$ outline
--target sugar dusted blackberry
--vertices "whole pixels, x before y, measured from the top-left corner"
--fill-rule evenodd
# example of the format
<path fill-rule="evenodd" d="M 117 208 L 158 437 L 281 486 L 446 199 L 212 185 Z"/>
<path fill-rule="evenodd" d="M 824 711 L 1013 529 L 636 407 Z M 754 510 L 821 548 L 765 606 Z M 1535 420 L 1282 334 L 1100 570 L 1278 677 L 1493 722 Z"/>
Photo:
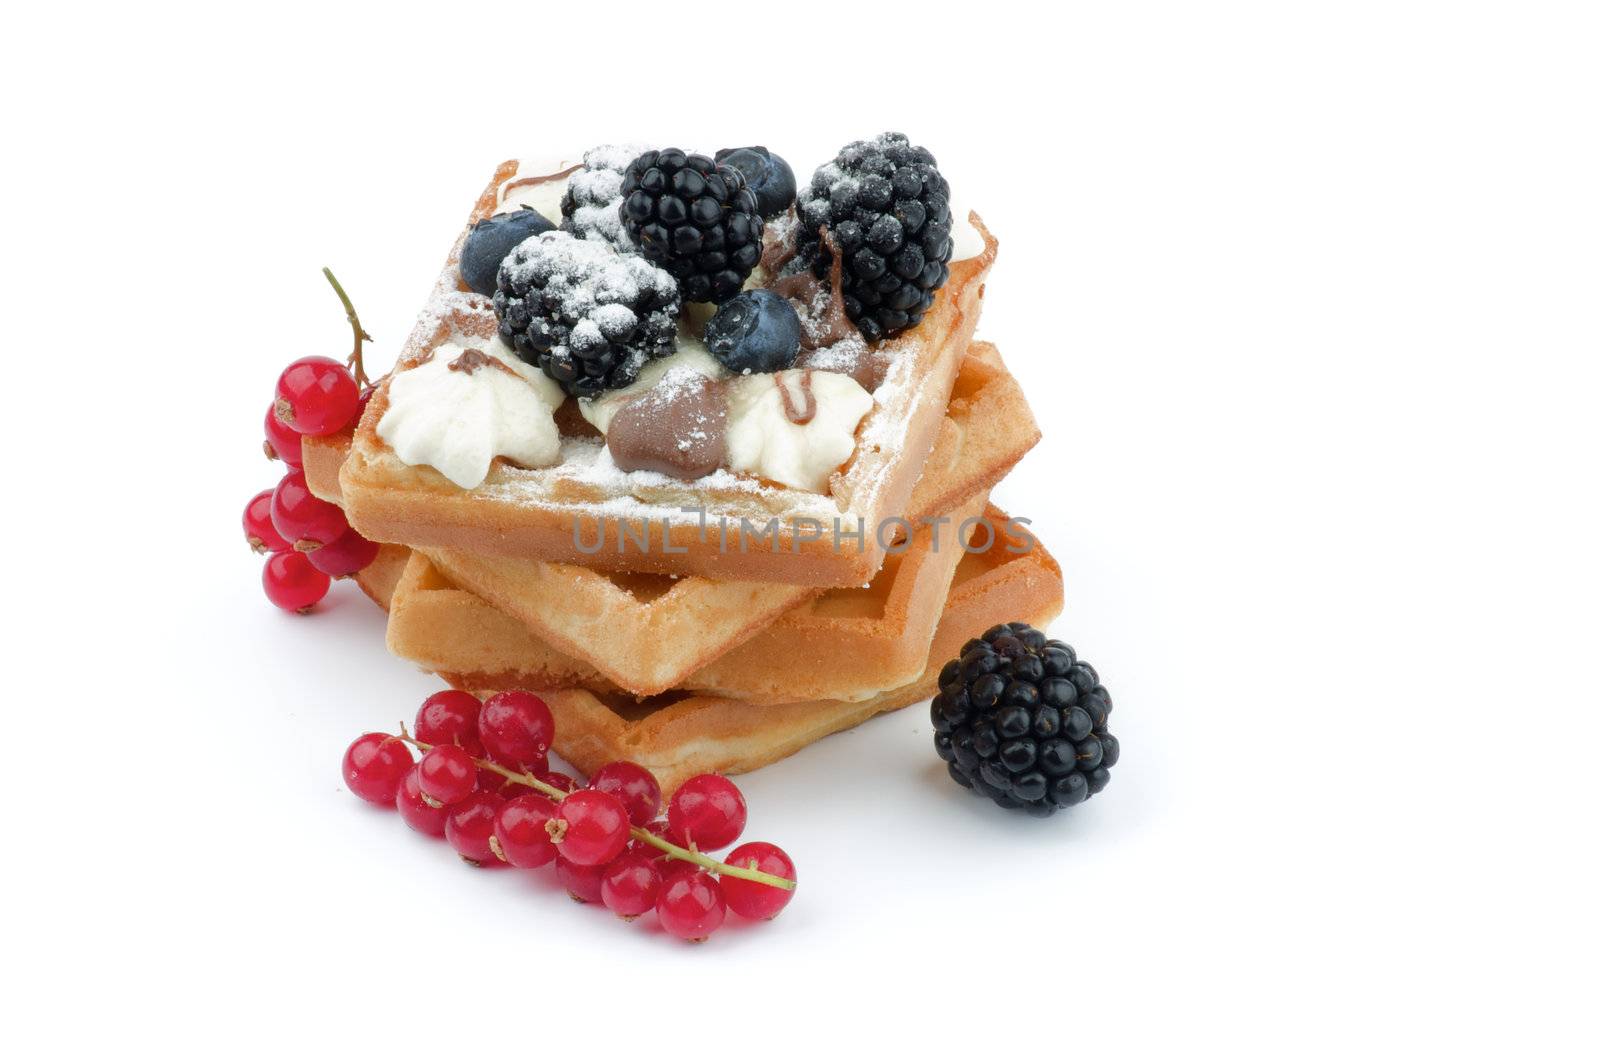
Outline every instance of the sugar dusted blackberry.
<path fill-rule="evenodd" d="M 606 242 L 624 252 L 631 252 L 635 249 L 623 227 L 620 212 L 623 176 L 627 166 L 644 149 L 637 145 L 602 145 L 585 153 L 582 167 L 570 176 L 561 203 L 561 228 L 577 237 Z"/>
<path fill-rule="evenodd" d="M 621 216 L 625 230 L 642 255 L 678 279 L 685 301 L 722 303 L 737 294 L 761 257 L 763 224 L 756 196 L 739 170 L 704 156 L 670 148 L 642 153 L 629 164 L 623 178 Z"/>
<path fill-rule="evenodd" d="M 851 143 L 831 162 L 819 168 L 798 197 L 797 259 L 820 277 L 825 275 L 832 256 L 819 237 L 824 225 L 829 229 L 844 259 L 842 292 L 846 314 L 870 342 L 890 337 L 915 326 L 933 302 L 934 294 L 948 279 L 952 248 L 949 186 L 928 150 L 912 145 L 902 133 L 884 133 L 874 140 Z"/>
<path fill-rule="evenodd" d="M 939 692 L 930 705 L 935 748 L 958 783 L 1004 806 L 1042 817 L 1081 802 L 1105 788 L 1121 748 L 1106 726 L 1112 700 L 1092 667 L 1079 660 L 1071 647 L 1022 622 L 996 625 L 964 646 L 959 657 L 946 664 L 939 676 Z"/>
<path fill-rule="evenodd" d="M 646 361 L 670 355 L 675 347 L 677 318 L 682 304 L 673 278 L 636 255 L 621 253 L 604 241 L 579 239 L 564 231 L 544 233 L 517 246 L 501 264 L 493 300 L 501 339 L 526 361 L 537 365 L 572 396 L 589 397 L 633 383 Z"/>

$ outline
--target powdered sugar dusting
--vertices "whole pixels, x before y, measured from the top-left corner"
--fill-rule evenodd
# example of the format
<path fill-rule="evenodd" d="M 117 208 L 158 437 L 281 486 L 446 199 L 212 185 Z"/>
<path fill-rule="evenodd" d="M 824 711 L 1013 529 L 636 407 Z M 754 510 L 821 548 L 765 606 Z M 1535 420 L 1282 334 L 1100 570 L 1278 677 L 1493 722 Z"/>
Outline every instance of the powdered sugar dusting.
<path fill-rule="evenodd" d="M 623 175 L 628 164 L 647 149 L 638 145 L 602 145 L 585 153 L 583 167 L 570 176 L 562 203 L 562 229 L 582 238 L 606 242 L 619 249 L 629 251 L 634 249 L 623 228 L 620 209 Z"/>

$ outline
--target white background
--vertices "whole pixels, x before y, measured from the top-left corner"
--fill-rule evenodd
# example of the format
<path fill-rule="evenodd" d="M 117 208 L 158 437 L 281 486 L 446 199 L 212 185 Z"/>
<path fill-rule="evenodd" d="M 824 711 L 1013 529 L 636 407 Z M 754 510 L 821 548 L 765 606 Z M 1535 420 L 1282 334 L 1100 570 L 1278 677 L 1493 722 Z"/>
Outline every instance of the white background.
<path fill-rule="evenodd" d="M 8 1043 L 18 1056 L 151 1042 L 173 1055 L 340 1050 L 345 1055 L 608 1054 L 628 1048 L 715 1056 L 943 1048 L 1006 1055 L 1175 1055 L 1219 1047 L 1240 1055 L 1595 1054 L 1596 356 L 1600 351 L 1600 40 L 1583 4 L 1384 3 L 952 7 L 897 5 L 532 4 L 344 13 L 335 5 L 57 6 L 7 15 L 4 196 L 9 700 L 1 791 L 12 808 L 3 904 Z M 1069 605 L 1058 625 L 1112 689 L 1124 755 L 1105 794 L 1049 822 L 1006 816 L 944 780 L 922 707 L 883 718 L 745 779 L 752 836 L 782 843 L 798 860 L 802 889 L 779 921 L 691 947 L 568 901 L 549 878 L 475 871 L 342 789 L 338 758 L 353 735 L 409 716 L 437 683 L 384 653 L 382 616 L 346 584 L 310 619 L 271 610 L 237 526 L 242 502 L 278 477 L 258 455 L 259 423 L 280 366 L 304 353 L 344 354 L 349 336 L 318 267 L 337 269 L 388 363 L 486 176 L 500 159 L 636 138 L 703 148 L 764 142 L 806 174 L 845 142 L 889 127 L 929 146 L 1002 241 L 979 334 L 998 343 L 1046 426 L 1046 439 L 997 493 L 1062 559 Z"/>

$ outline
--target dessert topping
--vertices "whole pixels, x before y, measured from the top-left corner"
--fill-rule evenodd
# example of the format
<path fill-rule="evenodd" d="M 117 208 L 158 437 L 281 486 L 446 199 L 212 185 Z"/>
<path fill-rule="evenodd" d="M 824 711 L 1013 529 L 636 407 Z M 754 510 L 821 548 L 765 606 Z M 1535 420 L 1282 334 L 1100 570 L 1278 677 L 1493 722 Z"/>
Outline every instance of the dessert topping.
<path fill-rule="evenodd" d="M 496 339 L 470 350 L 454 342 L 443 345 L 427 360 L 394 376 L 388 388 L 388 405 L 377 426 L 377 433 L 407 465 L 430 465 L 465 490 L 481 485 L 497 456 L 526 467 L 546 467 L 559 461 L 560 441 L 553 414 L 563 397 L 560 387 L 542 372 L 523 363 Z M 475 370 L 492 363 L 494 370 Z"/>
<path fill-rule="evenodd" d="M 610 420 L 606 446 L 619 469 L 653 471 L 686 480 L 701 478 L 724 465 L 727 457 L 727 403 L 721 384 L 692 371 L 672 374 L 644 395 L 627 400 Z"/>
<path fill-rule="evenodd" d="M 830 476 L 855 453 L 857 427 L 873 406 L 872 396 L 851 377 L 833 372 L 794 370 L 783 372 L 734 377 L 728 384 L 728 466 L 790 487 L 825 493 Z"/>
<path fill-rule="evenodd" d="M 503 262 L 493 303 L 502 341 L 530 363 L 536 363 L 569 394 L 587 398 L 634 383 L 646 362 L 673 353 L 681 303 L 674 278 L 637 255 L 621 253 L 605 242 L 579 239 L 564 231 L 545 233 L 519 244 Z"/>

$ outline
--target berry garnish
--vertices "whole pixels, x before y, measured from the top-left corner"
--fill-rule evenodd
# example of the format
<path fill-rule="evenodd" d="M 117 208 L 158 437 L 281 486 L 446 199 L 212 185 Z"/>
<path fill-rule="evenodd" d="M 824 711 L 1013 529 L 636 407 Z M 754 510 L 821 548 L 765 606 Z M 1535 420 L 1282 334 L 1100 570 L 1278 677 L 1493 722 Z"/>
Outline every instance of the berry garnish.
<path fill-rule="evenodd" d="M 787 299 L 767 288 L 743 292 L 721 305 L 705 329 L 705 344 L 716 360 L 735 373 L 777 372 L 794 366 L 801 343 L 801 324 L 797 311 Z"/>
<path fill-rule="evenodd" d="M 575 778 L 563 772 L 541 768 L 534 767 L 529 771 L 543 783 L 558 790 L 564 794 L 574 792 L 582 786 Z"/>
<path fill-rule="evenodd" d="M 602 901 L 603 891 L 602 879 L 606 867 L 602 865 L 578 865 L 559 855 L 559 851 L 555 861 L 557 877 L 570 896 L 577 901 L 587 903 L 598 903 Z"/>
<path fill-rule="evenodd" d="M 399 738 L 383 733 L 367 733 L 355 740 L 347 750 L 343 758 L 342 771 L 345 782 L 351 791 L 364 800 L 379 805 L 393 805 L 399 788 L 413 761 L 409 747 Z"/>
<path fill-rule="evenodd" d="M 522 691 L 499 692 L 484 702 L 479 718 L 479 733 L 487 754 L 502 765 L 527 768 L 545 757 L 553 739 L 554 720 L 546 703 L 533 693 Z"/>
<path fill-rule="evenodd" d="M 728 908 L 746 919 L 772 919 L 792 900 L 794 892 L 730 876 L 722 879 L 722 887 Z M 792 881 L 796 879 L 795 865 L 785 852 L 774 844 L 756 841 L 742 844 L 727 855 L 725 860 L 729 865 L 751 868 Z"/>
<path fill-rule="evenodd" d="M 460 746 L 475 758 L 483 756 L 483 747 L 478 734 L 478 727 L 481 702 L 468 692 L 450 689 L 433 694 L 424 701 L 415 718 L 415 735 L 417 740 L 430 744 L 450 743 Z"/>
<path fill-rule="evenodd" d="M 745 179 L 747 187 L 755 194 L 760 215 L 765 219 L 770 220 L 787 210 L 795 201 L 797 190 L 795 174 L 787 161 L 762 146 L 718 150 L 713 158 L 717 163 L 737 169 Z"/>
<path fill-rule="evenodd" d="M 822 243 L 822 229 L 827 228 L 843 259 L 842 291 L 845 312 L 869 342 L 893 336 L 917 324 L 948 277 L 952 249 L 949 187 L 928 150 L 910 144 L 904 134 L 884 133 L 875 140 L 849 143 L 834 160 L 818 169 L 808 187 L 798 194 L 796 239 L 799 259 L 819 277 L 826 275 L 832 252 Z"/>
<path fill-rule="evenodd" d="M 641 852 L 631 851 L 624 853 L 603 867 L 601 882 L 601 898 L 607 908 L 624 919 L 632 919 L 654 908 L 662 882 L 662 872 L 655 860 Z"/>
<path fill-rule="evenodd" d="M 769 917 L 782 908 L 793 886 L 794 864 L 777 847 L 762 843 L 745 844 L 728 864 L 669 838 L 670 822 L 658 818 L 632 824 L 630 805 L 642 816 L 660 802 L 656 778 L 635 763 L 617 762 L 596 772 L 597 785 L 568 792 L 571 777 L 549 773 L 542 753 L 537 759 L 538 770 L 506 766 L 489 758 L 474 758 L 461 743 L 421 741 L 402 728 L 399 737 L 368 733 L 347 754 L 346 774 L 354 791 L 374 801 L 392 801 L 412 829 L 447 839 L 463 858 L 474 865 L 505 864 L 531 869 L 554 862 L 558 879 L 576 900 L 603 904 L 627 920 L 654 908 L 669 933 L 698 941 L 720 926 L 729 903 L 717 878 L 741 883 L 737 908 L 746 916 Z M 432 735 L 463 739 L 481 732 L 476 722 L 496 714 L 462 693 L 444 692 L 430 698 L 417 717 Z M 743 802 L 731 784 L 717 777 L 701 777 L 695 819 L 716 822 L 725 834 L 743 827 Z M 494 697 L 505 715 L 486 731 L 500 732 L 509 719 L 513 732 L 532 745 L 539 742 L 529 729 L 553 734 L 553 724 L 543 726 L 537 697 L 521 692 Z M 423 751 L 423 761 L 411 765 L 408 743 Z"/>
<path fill-rule="evenodd" d="M 656 818 L 661 806 L 661 789 L 652 773 L 633 762 L 620 761 L 604 765 L 590 777 L 588 787 L 611 794 L 622 802 L 633 825 L 646 826 Z"/>
<path fill-rule="evenodd" d="M 495 794 L 476 791 L 447 807 L 445 838 L 463 859 L 477 866 L 499 863 L 489 843 L 493 837 L 497 811 L 505 800 Z"/>
<path fill-rule="evenodd" d="M 946 761 L 952 779 L 1006 808 L 1021 809 L 1033 816 L 1048 816 L 1059 808 L 1070 807 L 1103 790 L 1119 757 L 1119 744 L 1106 728 L 1112 700 L 1092 667 L 1078 659 L 1073 649 L 1022 622 L 995 626 L 963 647 L 960 657 L 946 664 L 939 676 L 939 692 L 930 706 L 936 752 Z"/>
<path fill-rule="evenodd" d="M 643 153 L 629 164 L 623 178 L 621 214 L 625 230 L 645 259 L 658 264 L 677 279 L 684 300 L 691 302 L 722 302 L 735 296 L 760 260 L 764 225 L 755 193 L 748 188 L 740 170 L 707 157 L 671 148 Z"/>
<path fill-rule="evenodd" d="M 627 810 L 616 796 L 603 791 L 584 789 L 570 794 L 559 803 L 556 818 L 549 825 L 551 837 L 566 860 L 579 865 L 603 865 L 617 857 L 628 843 L 630 832 Z"/>
<path fill-rule="evenodd" d="M 345 577 L 359 572 L 371 564 L 378 554 L 379 545 L 363 537 L 353 529 L 348 529 L 330 544 L 325 544 L 308 553 L 308 558 L 314 567 L 333 578 Z"/>
<path fill-rule="evenodd" d="M 308 356 L 292 362 L 278 378 L 274 408 L 277 418 L 288 427 L 301 435 L 322 436 L 338 432 L 351 424 L 357 407 L 360 389 L 347 367 L 330 358 L 321 356 Z"/>
<path fill-rule="evenodd" d="M 529 237 L 557 228 L 554 223 L 536 210 L 525 207 L 516 211 L 490 217 L 476 223 L 468 233 L 459 262 L 460 277 L 473 292 L 492 297 L 496 289 L 496 279 L 502 261 L 519 244 Z"/>
<path fill-rule="evenodd" d="M 343 512 L 339 507 L 317 497 L 309 491 L 303 471 L 296 469 L 288 472 L 275 489 L 271 506 L 272 522 L 282 537 L 292 542 L 298 551 L 308 552 L 337 541 L 349 528 Z"/>
<path fill-rule="evenodd" d="M 269 459 L 279 459 L 292 468 L 298 469 L 303 466 L 302 436 L 283 423 L 277 416 L 274 405 L 267 409 L 264 425 L 265 440 L 263 444 L 264 451 Z"/>
<path fill-rule="evenodd" d="M 329 577 L 313 567 L 305 554 L 294 551 L 272 553 L 265 563 L 262 577 L 264 589 L 271 603 L 284 610 L 305 614 L 325 596 L 330 585 Z"/>
<path fill-rule="evenodd" d="M 516 796 L 503 803 L 497 811 L 491 845 L 497 857 L 516 867 L 535 868 L 549 863 L 556 857 L 557 847 L 552 841 L 547 824 L 556 815 L 557 805 L 544 795 L 530 793 Z"/>
<path fill-rule="evenodd" d="M 702 774 L 687 780 L 674 794 L 668 807 L 668 822 L 670 833 L 676 842 L 701 851 L 716 850 L 730 845 L 738 839 L 746 823 L 747 811 L 743 797 L 738 788 L 726 778 L 716 774 Z"/>
<path fill-rule="evenodd" d="M 537 365 L 569 395 L 584 398 L 634 383 L 644 362 L 671 355 L 676 348 L 677 320 L 682 303 L 673 277 L 637 255 L 623 253 L 604 242 L 578 239 L 565 232 L 550 232 L 519 244 L 502 263 L 493 300 L 500 338 L 526 362 Z"/>
<path fill-rule="evenodd" d="M 422 758 L 419 764 L 419 786 L 424 801 L 433 806 L 447 806 L 459 802 L 476 789 L 478 782 L 478 770 L 472 757 L 462 748 L 449 744 L 433 746 Z"/>
<path fill-rule="evenodd" d="M 438 838 L 445 838 L 447 808 L 430 806 L 421 797 L 419 767 L 413 766 L 405 775 L 395 797 L 395 804 L 403 820 L 414 830 Z"/>
<path fill-rule="evenodd" d="M 259 553 L 288 551 L 293 545 L 278 532 L 271 519 L 271 504 L 274 490 L 264 490 L 253 497 L 248 503 L 243 516 L 243 526 L 246 539 L 253 551 Z"/>
<path fill-rule="evenodd" d="M 725 917 L 726 905 L 722 890 L 716 878 L 703 870 L 670 873 L 662 883 L 655 910 L 664 929 L 679 938 L 691 941 L 703 941 L 720 927 Z"/>

